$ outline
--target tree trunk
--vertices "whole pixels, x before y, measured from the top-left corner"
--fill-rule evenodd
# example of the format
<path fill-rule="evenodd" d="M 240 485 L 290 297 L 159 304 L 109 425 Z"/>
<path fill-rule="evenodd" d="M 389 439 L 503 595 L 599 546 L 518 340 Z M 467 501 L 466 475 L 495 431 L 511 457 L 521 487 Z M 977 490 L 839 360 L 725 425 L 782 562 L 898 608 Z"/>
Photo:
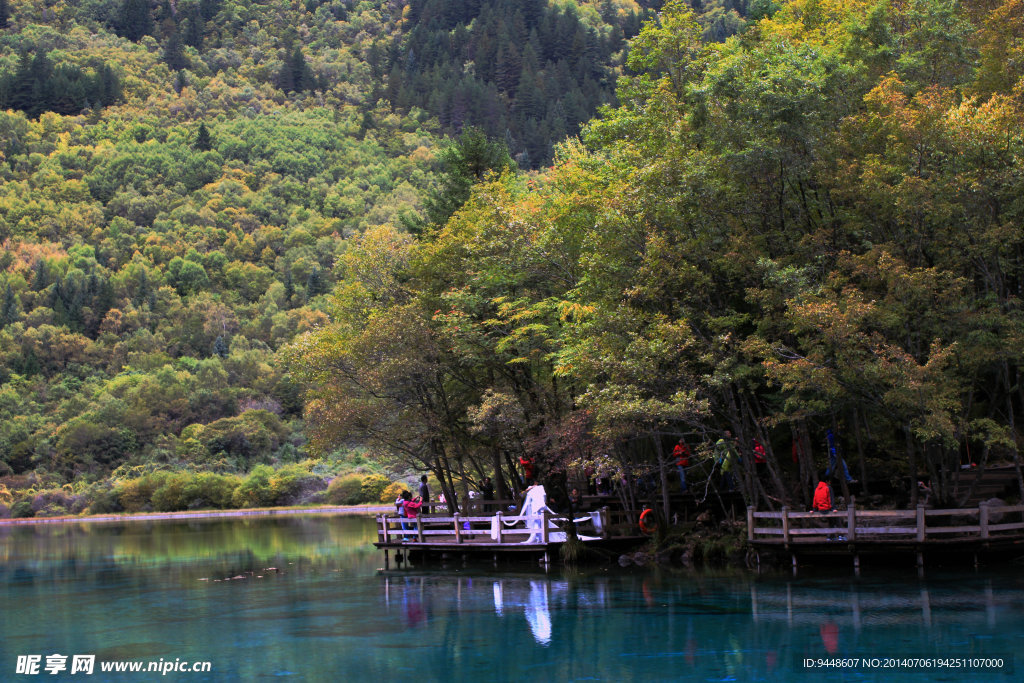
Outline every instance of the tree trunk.
<path fill-rule="evenodd" d="M 654 434 L 652 437 L 656 452 L 659 470 L 659 481 L 661 493 L 664 520 L 668 521 L 671 515 L 666 460 L 660 435 Z"/>
<path fill-rule="evenodd" d="M 1009 367 L 1005 358 L 1003 362 L 1004 368 L 1004 379 L 1007 393 L 1006 398 L 1009 426 L 1011 434 L 1012 452 L 1014 465 L 1017 477 L 1020 498 L 1024 501 L 1024 478 L 1019 457 L 1018 438 L 1015 422 L 1014 408 L 1012 398 L 1012 389 L 1009 378 Z"/>
<path fill-rule="evenodd" d="M 909 424 L 905 424 L 903 428 L 905 433 L 905 441 L 907 453 L 910 481 L 910 507 L 915 510 L 918 503 L 917 468 L 915 456 L 915 451 L 911 429 Z"/>
<path fill-rule="evenodd" d="M 858 417 L 858 411 L 855 407 L 852 411 L 851 420 L 855 436 L 858 454 L 859 467 L 861 479 L 861 490 L 864 495 L 869 495 L 868 479 L 868 475 Z"/>

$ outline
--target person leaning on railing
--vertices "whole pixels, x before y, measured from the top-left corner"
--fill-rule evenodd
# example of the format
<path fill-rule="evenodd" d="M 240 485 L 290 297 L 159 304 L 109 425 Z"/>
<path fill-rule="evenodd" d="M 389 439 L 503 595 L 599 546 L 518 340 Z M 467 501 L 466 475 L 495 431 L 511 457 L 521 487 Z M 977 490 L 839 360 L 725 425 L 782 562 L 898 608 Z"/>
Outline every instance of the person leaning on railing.
<path fill-rule="evenodd" d="M 831 487 L 827 480 L 827 475 L 823 474 L 815 490 L 812 503 L 812 510 L 816 512 L 831 512 L 834 508 L 832 492 Z"/>

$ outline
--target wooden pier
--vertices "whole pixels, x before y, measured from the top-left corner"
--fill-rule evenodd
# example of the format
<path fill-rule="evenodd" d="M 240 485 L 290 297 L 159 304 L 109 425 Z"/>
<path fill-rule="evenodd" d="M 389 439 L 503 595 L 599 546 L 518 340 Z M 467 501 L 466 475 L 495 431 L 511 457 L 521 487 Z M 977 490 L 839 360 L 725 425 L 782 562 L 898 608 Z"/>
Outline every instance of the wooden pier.
<path fill-rule="evenodd" d="M 391 515 L 376 516 L 378 541 L 373 545 L 385 551 L 385 567 L 389 566 L 389 550 L 404 551 L 425 557 L 438 556 L 489 556 L 496 562 L 501 555 L 535 555 L 547 565 L 556 555 L 552 554 L 566 541 L 566 532 L 561 529 L 570 523 L 570 518 L 544 511 L 539 515 L 510 515 L 499 511 L 490 515 L 422 514 L 412 519 Z M 626 532 L 633 527 L 628 512 L 610 510 L 605 507 L 598 511 L 580 514 L 588 519 L 582 523 L 577 517 L 577 529 L 585 545 L 611 549 L 643 542 L 648 537 Z"/>
<path fill-rule="evenodd" d="M 983 502 L 975 508 L 951 509 L 871 510 L 857 509 L 853 499 L 846 510 L 827 512 L 797 512 L 784 507 L 778 512 L 747 511 L 747 541 L 758 552 L 790 554 L 794 572 L 800 557 L 847 556 L 852 559 L 855 570 L 859 570 L 861 556 L 915 556 L 918 568 L 923 568 L 926 555 L 971 559 L 977 565 L 979 556 L 994 554 L 1024 555 L 1024 505 L 994 507 Z"/>

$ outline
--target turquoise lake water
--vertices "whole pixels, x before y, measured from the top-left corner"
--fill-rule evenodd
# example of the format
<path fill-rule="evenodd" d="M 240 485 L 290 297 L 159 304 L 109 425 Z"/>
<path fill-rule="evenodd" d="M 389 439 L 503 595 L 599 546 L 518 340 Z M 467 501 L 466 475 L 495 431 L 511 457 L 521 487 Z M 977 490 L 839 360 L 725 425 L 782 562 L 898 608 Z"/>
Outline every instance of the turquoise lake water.
<path fill-rule="evenodd" d="M 383 555 L 369 544 L 375 539 L 372 520 L 352 517 L 288 518 L 14 527 L 0 529 L 0 680 L 241 681 L 280 679 L 300 681 L 590 681 L 779 681 L 824 679 L 831 681 L 1024 681 L 1024 565 L 1009 563 L 975 572 L 931 572 L 921 581 L 912 568 L 897 572 L 866 568 L 859 580 L 846 571 L 806 572 L 799 577 L 600 568 L 577 571 L 452 566 L 381 571 Z M 211 662 L 209 673 L 103 673 L 101 662 Z M 72 655 L 95 655 L 94 674 L 69 673 Z M 808 669 L 804 660 L 847 660 L 844 668 Z M 41 657 L 38 674 L 16 673 L 28 654 Z M 45 673 L 48 655 L 68 656 L 66 669 Z M 972 657 L 988 661 L 992 668 L 970 667 Z"/>

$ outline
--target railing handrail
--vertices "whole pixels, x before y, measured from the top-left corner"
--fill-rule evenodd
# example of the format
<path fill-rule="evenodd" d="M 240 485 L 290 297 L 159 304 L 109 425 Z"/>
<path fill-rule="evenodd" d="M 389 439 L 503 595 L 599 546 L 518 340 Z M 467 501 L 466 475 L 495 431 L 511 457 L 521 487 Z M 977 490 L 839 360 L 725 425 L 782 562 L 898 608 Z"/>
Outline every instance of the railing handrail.
<path fill-rule="evenodd" d="M 863 540 L 863 537 L 914 536 L 918 542 L 924 542 L 928 536 L 960 534 L 967 538 L 990 539 L 992 532 L 1024 531 L 1024 514 L 1019 522 L 991 522 L 991 518 L 1024 512 L 1024 505 L 992 505 L 982 502 L 976 508 L 927 509 L 922 506 L 907 510 L 858 510 L 852 498 L 847 510 L 817 511 L 791 511 L 784 506 L 781 511 L 756 511 L 750 506 L 747 513 L 748 541 L 767 540 L 782 536 L 783 542 L 788 544 L 796 537 L 843 535 L 842 541 Z M 927 522 L 944 517 L 959 517 L 970 523 L 976 518 L 977 524 L 963 524 L 954 519 L 943 525 Z M 802 524 L 803 520 L 823 520 L 829 525 L 809 527 Z M 780 526 L 765 526 L 776 519 L 780 522 Z M 845 520 L 845 524 L 835 524 L 836 519 Z M 883 519 L 886 526 L 878 525 Z"/>
<path fill-rule="evenodd" d="M 421 543 L 425 536 L 453 538 L 457 544 L 462 544 L 464 535 L 492 534 L 494 522 L 498 522 L 497 540 L 500 544 L 503 535 L 513 536 L 530 535 L 540 533 L 546 544 L 551 522 L 566 522 L 574 519 L 566 514 L 552 513 L 545 509 L 540 514 L 507 516 L 500 510 L 485 516 L 464 516 L 458 513 L 443 516 L 421 514 L 414 518 L 403 517 L 393 513 L 385 513 L 375 516 L 379 542 L 388 543 L 391 537 L 407 537 L 414 534 Z M 581 513 L 575 519 L 582 523 L 596 515 L 595 525 L 604 536 L 611 523 L 611 516 L 607 508 L 591 512 Z M 516 526 L 520 523 L 527 523 L 526 527 Z M 536 523 L 540 521 L 539 530 Z"/>

